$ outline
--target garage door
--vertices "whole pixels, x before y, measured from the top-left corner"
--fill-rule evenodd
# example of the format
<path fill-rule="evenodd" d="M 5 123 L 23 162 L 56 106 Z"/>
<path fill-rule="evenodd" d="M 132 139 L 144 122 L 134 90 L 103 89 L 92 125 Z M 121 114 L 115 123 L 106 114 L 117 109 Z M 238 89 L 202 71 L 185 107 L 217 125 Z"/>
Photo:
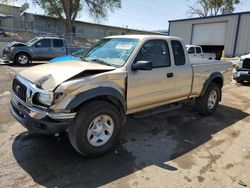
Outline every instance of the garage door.
<path fill-rule="evenodd" d="M 225 45 L 226 34 L 227 28 L 227 22 L 220 22 L 216 23 L 200 24 L 195 24 L 193 27 L 193 33 L 192 40 L 192 44 L 199 45 Z"/>

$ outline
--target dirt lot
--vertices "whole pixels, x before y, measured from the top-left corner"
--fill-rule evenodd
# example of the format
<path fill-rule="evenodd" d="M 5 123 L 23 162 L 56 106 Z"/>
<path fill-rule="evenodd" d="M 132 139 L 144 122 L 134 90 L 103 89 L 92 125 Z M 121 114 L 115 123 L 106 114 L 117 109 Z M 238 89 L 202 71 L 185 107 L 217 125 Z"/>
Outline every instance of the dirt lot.
<path fill-rule="evenodd" d="M 25 129 L 12 118 L 8 111 L 9 105 L 11 81 L 16 71 L 23 70 L 20 68 L 0 65 L 0 183 L 0 187 L 94 187 L 98 186 L 111 187 L 221 187 L 250 187 L 250 85 L 239 86 L 233 83 L 224 89 L 223 100 L 217 112 L 213 116 L 204 117 L 197 114 L 191 105 L 180 110 L 157 115 L 153 117 L 141 119 L 129 118 L 123 130 L 119 144 L 109 153 L 102 157 L 91 159 L 83 158 L 73 150 L 65 135 L 56 138 L 52 136 L 42 136 L 27 133 Z"/>

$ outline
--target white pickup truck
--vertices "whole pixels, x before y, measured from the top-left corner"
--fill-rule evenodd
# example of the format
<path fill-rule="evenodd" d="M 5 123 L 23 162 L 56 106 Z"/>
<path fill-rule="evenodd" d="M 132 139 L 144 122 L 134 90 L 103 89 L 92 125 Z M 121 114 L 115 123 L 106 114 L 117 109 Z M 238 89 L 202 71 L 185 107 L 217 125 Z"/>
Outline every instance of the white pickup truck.
<path fill-rule="evenodd" d="M 215 60 L 216 58 L 216 54 L 214 53 L 204 53 L 202 48 L 201 46 L 193 45 L 186 45 L 187 51 L 189 55 L 191 61 L 194 60 L 192 61 L 207 60 Z"/>
<path fill-rule="evenodd" d="M 16 76 L 13 82 L 13 87 L 11 103 L 11 113 L 20 123 L 30 131 L 43 134 L 54 134 L 63 131 L 67 131 L 72 145 L 80 154 L 88 156 L 96 156 L 104 153 L 111 149 L 118 137 L 127 115 L 154 109 L 164 105 L 166 109 L 172 110 L 174 106 L 179 107 L 181 103 L 195 98 L 198 112 L 203 115 L 210 115 L 214 113 L 222 97 L 222 87 L 231 81 L 232 63 L 217 61 L 205 61 L 193 64 L 190 60 L 183 42 L 180 38 L 155 35 L 125 35 L 104 38 L 78 61 L 68 61 L 41 65 L 28 68 Z"/>

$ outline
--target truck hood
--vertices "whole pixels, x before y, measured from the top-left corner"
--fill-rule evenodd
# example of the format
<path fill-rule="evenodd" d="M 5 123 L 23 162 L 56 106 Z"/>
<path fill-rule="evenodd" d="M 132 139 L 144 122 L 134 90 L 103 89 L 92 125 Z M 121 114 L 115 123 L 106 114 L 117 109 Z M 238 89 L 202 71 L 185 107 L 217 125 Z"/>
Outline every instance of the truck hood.
<path fill-rule="evenodd" d="M 15 41 L 10 43 L 6 46 L 8 47 L 12 47 L 23 46 L 28 46 L 24 43 L 20 42 L 18 42 Z"/>
<path fill-rule="evenodd" d="M 40 88 L 53 91 L 57 86 L 65 81 L 70 79 L 80 74 L 83 76 L 82 73 L 86 73 L 86 75 L 92 74 L 96 74 L 108 71 L 114 70 L 116 68 L 115 67 L 103 65 L 95 63 L 92 63 L 80 61 L 66 61 L 68 62 L 52 63 L 35 66 L 27 69 L 21 72 L 20 71 L 20 76 L 30 81 Z"/>

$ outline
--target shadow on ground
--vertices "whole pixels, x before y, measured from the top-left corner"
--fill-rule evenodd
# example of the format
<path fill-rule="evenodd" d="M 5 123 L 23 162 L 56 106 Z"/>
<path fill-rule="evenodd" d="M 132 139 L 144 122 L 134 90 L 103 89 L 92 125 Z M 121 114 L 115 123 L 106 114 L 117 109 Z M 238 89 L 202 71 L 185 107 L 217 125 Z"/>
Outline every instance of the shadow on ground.
<path fill-rule="evenodd" d="M 178 111 L 157 115 L 151 118 L 137 119 L 129 118 L 123 131 L 120 141 L 112 151 L 105 155 L 99 158 L 89 159 L 82 157 L 75 152 L 71 146 L 66 136 L 56 138 L 49 136 L 42 136 L 30 134 L 26 132 L 20 134 L 14 141 L 12 149 L 17 162 L 33 179 L 37 183 L 46 187 L 94 187 L 104 185 L 151 165 L 156 165 L 167 170 L 175 171 L 179 168 L 165 164 L 170 160 L 180 157 L 206 142 L 210 140 L 212 135 L 230 126 L 249 115 L 237 109 L 221 105 L 218 110 L 213 116 L 207 117 L 200 116 L 190 107 L 186 107 Z"/>

